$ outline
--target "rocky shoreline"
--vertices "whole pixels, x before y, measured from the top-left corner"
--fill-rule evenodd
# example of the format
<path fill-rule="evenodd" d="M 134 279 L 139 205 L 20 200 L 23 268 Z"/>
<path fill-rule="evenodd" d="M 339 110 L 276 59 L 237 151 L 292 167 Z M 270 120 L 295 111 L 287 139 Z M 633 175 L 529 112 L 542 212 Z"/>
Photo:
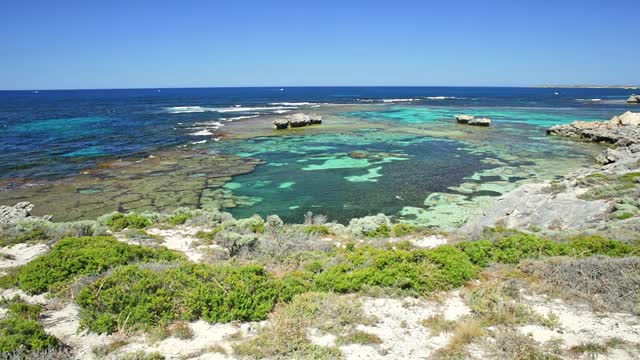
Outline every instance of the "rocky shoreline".
<path fill-rule="evenodd" d="M 615 145 L 613 148 L 607 148 L 594 159 L 599 165 L 577 171 L 561 179 L 542 183 L 526 184 L 500 197 L 494 205 L 484 210 L 482 214 L 466 223 L 459 232 L 478 238 L 484 228 L 494 226 L 524 230 L 551 231 L 588 231 L 609 233 L 614 232 L 620 236 L 637 234 L 640 229 L 640 222 L 637 217 L 640 212 L 640 203 L 637 198 L 640 191 L 640 113 L 627 112 L 602 123 L 577 121 L 567 125 L 557 125 L 547 130 L 546 134 Z"/>

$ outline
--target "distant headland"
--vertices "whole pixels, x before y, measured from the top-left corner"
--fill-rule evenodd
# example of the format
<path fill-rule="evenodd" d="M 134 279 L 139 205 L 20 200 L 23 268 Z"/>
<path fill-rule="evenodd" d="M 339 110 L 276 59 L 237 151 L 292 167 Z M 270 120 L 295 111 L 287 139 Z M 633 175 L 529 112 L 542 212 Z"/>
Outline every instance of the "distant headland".
<path fill-rule="evenodd" d="M 640 89 L 640 85 L 584 85 L 537 85 L 533 88 L 583 88 L 604 89 Z"/>

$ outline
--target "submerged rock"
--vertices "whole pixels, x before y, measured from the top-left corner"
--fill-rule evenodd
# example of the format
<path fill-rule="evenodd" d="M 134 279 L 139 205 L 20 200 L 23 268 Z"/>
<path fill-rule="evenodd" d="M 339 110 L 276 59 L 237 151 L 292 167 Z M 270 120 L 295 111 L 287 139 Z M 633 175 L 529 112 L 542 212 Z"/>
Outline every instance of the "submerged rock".
<path fill-rule="evenodd" d="M 591 122 L 581 121 L 576 121 L 570 124 L 553 126 L 546 131 L 548 135 L 562 136 L 576 138 L 598 142 L 603 142 L 622 146 L 626 146 L 640 142 L 640 113 L 636 113 L 628 111 L 621 115 L 615 116 L 607 121 L 600 122 L 600 121 Z"/>
<path fill-rule="evenodd" d="M 11 224 L 16 223 L 23 220 L 27 218 L 36 218 L 31 215 L 31 212 L 34 207 L 33 203 L 27 202 L 20 202 L 12 206 L 0 206 L 0 225 Z M 43 217 L 38 217 L 41 219 L 50 220 L 52 216 L 48 215 Z"/>
<path fill-rule="evenodd" d="M 288 116 L 290 126 L 293 128 L 296 127 L 302 127 L 306 126 L 310 124 L 310 118 L 308 115 L 301 113 L 297 113 L 292 115 Z"/>
<path fill-rule="evenodd" d="M 633 94 L 625 101 L 628 103 L 636 103 L 634 104 L 640 103 L 640 95 L 637 95 Z"/>

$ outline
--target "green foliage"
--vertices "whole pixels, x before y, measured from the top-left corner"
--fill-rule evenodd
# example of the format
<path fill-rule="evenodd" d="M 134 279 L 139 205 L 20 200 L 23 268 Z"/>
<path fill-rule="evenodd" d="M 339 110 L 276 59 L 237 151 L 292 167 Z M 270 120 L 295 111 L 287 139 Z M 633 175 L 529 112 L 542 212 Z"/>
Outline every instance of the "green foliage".
<path fill-rule="evenodd" d="M 173 215 L 166 219 L 167 223 L 174 226 L 184 224 L 187 220 L 191 218 L 191 215 L 186 213 L 178 213 Z"/>
<path fill-rule="evenodd" d="M 195 235 L 196 238 L 207 241 L 208 242 L 213 242 L 214 239 L 216 234 L 223 230 L 223 227 L 219 226 L 210 231 L 198 231 Z"/>
<path fill-rule="evenodd" d="M 530 234 L 517 234 L 500 239 L 494 243 L 493 258 L 495 261 L 504 263 L 515 264 L 524 259 L 536 259 L 545 256 L 557 256 L 566 254 L 567 250 L 565 245 Z"/>
<path fill-rule="evenodd" d="M 38 321 L 42 308 L 40 305 L 30 305 L 20 301 L 12 301 L 9 305 L 8 312 L 4 318 L 0 320 L 0 353 L 8 353 L 20 350 L 37 351 L 60 346 L 60 342 L 54 337 L 47 334 L 44 330 L 42 324 Z"/>
<path fill-rule="evenodd" d="M 308 225 L 303 228 L 303 232 L 310 234 L 327 235 L 331 234 L 331 230 L 325 225 L 322 225 L 314 224 L 312 225 Z"/>
<path fill-rule="evenodd" d="M 150 328 L 158 324 L 167 324 L 175 320 L 190 320 L 202 319 L 209 322 L 228 322 L 233 320 L 248 321 L 263 320 L 272 309 L 275 303 L 281 299 L 283 290 L 287 297 L 292 296 L 290 287 L 285 286 L 284 282 L 269 276 L 261 266 L 218 266 L 185 263 L 177 266 L 156 270 L 133 265 L 117 268 L 114 272 L 84 288 L 77 297 L 77 302 L 83 309 L 81 324 L 88 329 L 100 333 L 110 333 L 119 328 Z"/>
<path fill-rule="evenodd" d="M 105 224 L 113 231 L 119 231 L 123 230 L 127 228 L 136 229 L 142 229 L 147 227 L 153 224 L 151 220 L 141 215 L 133 214 L 129 214 L 115 213 L 106 220 Z"/>
<path fill-rule="evenodd" d="M 408 235 L 415 233 L 417 227 L 409 224 L 403 223 L 400 223 L 393 225 L 393 232 L 396 236 L 400 237 Z"/>
<path fill-rule="evenodd" d="M 463 252 L 451 246 L 444 246 L 431 250 L 408 250 L 378 249 L 366 246 L 355 248 L 351 251 L 341 251 L 335 259 L 336 264 L 330 266 L 315 277 L 315 286 L 320 290 L 332 290 L 338 292 L 352 292 L 361 290 L 364 286 L 390 288 L 421 294 L 437 289 L 444 289 L 459 286 L 476 275 L 477 269 Z"/>
<path fill-rule="evenodd" d="M 386 238 L 391 236 L 391 227 L 386 224 L 382 224 L 374 230 L 370 231 L 364 234 L 368 237 L 377 238 L 379 237 L 382 238 Z"/>
<path fill-rule="evenodd" d="M 182 256 L 165 248 L 156 249 L 135 245 L 131 245 L 120 242 L 112 237 L 83 237 L 62 239 L 50 252 L 39 257 L 22 267 L 18 276 L 19 286 L 22 290 L 32 293 L 42 293 L 73 279 L 79 275 L 90 275 L 99 274 L 113 267 L 133 262 L 170 261 L 182 259 Z"/>
<path fill-rule="evenodd" d="M 478 241 L 472 241 L 462 242 L 456 245 L 459 249 L 463 251 L 469 258 L 472 263 L 481 267 L 487 267 L 492 260 L 493 262 L 493 251 L 494 247 L 493 242 L 486 240 L 482 240 Z"/>
<path fill-rule="evenodd" d="M 639 249 L 631 245 L 619 241 L 606 239 L 600 236 L 576 236 L 571 238 L 569 242 L 570 250 L 572 255 L 581 257 L 581 256 L 604 255 L 614 257 L 626 256 L 639 253 Z"/>

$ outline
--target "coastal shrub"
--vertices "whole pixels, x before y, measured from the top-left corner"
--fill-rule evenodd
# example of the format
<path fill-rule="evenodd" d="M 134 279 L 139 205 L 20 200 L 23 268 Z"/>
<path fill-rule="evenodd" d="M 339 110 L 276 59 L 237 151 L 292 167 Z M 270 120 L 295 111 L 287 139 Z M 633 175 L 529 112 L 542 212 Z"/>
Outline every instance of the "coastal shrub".
<path fill-rule="evenodd" d="M 310 234 L 327 235 L 332 234 L 330 230 L 327 226 L 314 224 L 315 225 L 308 225 L 303 228 L 303 232 Z"/>
<path fill-rule="evenodd" d="M 204 241 L 205 243 L 210 244 L 214 241 L 216 235 L 224 229 L 220 226 L 219 226 L 210 231 L 198 231 L 195 235 L 195 237 L 199 239 Z"/>
<path fill-rule="evenodd" d="M 305 255 L 311 252 L 326 252 L 332 249 L 333 245 L 329 242 L 322 240 L 317 234 L 304 231 L 298 226 L 284 225 L 276 231 L 272 231 L 270 236 L 263 236 L 259 237 L 250 254 L 243 254 L 246 256 L 261 259 L 267 259 L 270 261 L 286 262 L 293 259 L 287 259 L 290 255 L 299 254 Z"/>
<path fill-rule="evenodd" d="M 381 224 L 379 227 L 372 231 L 365 233 L 365 236 L 375 238 L 386 238 L 391 236 L 391 228 L 389 225 L 385 224 Z"/>
<path fill-rule="evenodd" d="M 515 264 L 524 259 L 539 258 L 545 256 L 556 256 L 566 254 L 567 248 L 565 245 L 530 234 L 518 234 L 499 239 L 494 243 L 493 258 L 496 262 Z"/>
<path fill-rule="evenodd" d="M 263 320 L 282 297 L 281 293 L 285 287 L 283 281 L 273 278 L 262 267 L 253 265 L 239 266 L 217 266 L 202 264 L 184 263 L 178 266 L 155 269 L 139 265 L 130 265 L 117 268 L 111 273 L 89 285 L 79 292 L 76 300 L 82 311 L 81 326 L 99 333 L 110 333 L 123 327 L 149 329 L 159 324 L 168 324 L 176 320 L 190 321 L 200 319 L 210 322 L 249 321 Z M 289 297 L 293 295 L 285 291 Z"/>
<path fill-rule="evenodd" d="M 390 230 L 390 220 L 386 215 L 382 214 L 377 214 L 377 215 L 351 219 L 347 228 L 350 233 L 355 236 L 374 236 L 378 233 L 385 231 L 385 227 Z"/>
<path fill-rule="evenodd" d="M 329 266 L 315 277 L 315 286 L 321 290 L 330 290 L 338 292 L 355 292 L 367 287 L 391 288 L 417 294 L 422 294 L 437 289 L 446 289 L 459 286 L 476 275 L 477 269 L 463 252 L 451 246 L 444 246 L 431 250 L 406 250 L 378 249 L 368 246 L 364 246 L 340 252 L 336 257 L 335 264 Z"/>
<path fill-rule="evenodd" d="M 580 257 L 596 255 L 604 255 L 614 257 L 628 256 L 633 254 L 640 255 L 640 250 L 638 247 L 619 241 L 607 239 L 596 235 L 590 236 L 575 236 L 569 239 L 569 243 L 571 255 Z"/>
<path fill-rule="evenodd" d="M 412 234 L 417 230 L 416 226 L 404 223 L 400 223 L 393 225 L 393 232 L 395 236 L 400 237 L 401 237 Z"/>
<path fill-rule="evenodd" d="M 183 213 L 179 213 L 171 216 L 166 220 L 169 224 L 174 226 L 179 225 L 185 224 L 185 222 L 192 216 L 189 214 Z"/>
<path fill-rule="evenodd" d="M 73 222 L 55 223 L 41 219 L 26 219 L 17 223 L 0 226 L 0 246 L 7 246 L 20 243 L 37 242 L 54 242 L 66 237 L 76 237 L 102 235 L 106 235 L 106 229 L 94 221 L 79 221 Z"/>
<path fill-rule="evenodd" d="M 7 314 L 0 321 L 0 353 L 12 353 L 20 350 L 33 351 L 39 351 L 51 348 L 60 347 L 61 343 L 54 337 L 47 334 L 38 319 L 42 310 L 41 305 L 30 305 L 18 299 L 12 299 L 8 305 Z"/>
<path fill-rule="evenodd" d="M 456 244 L 456 247 L 463 251 L 469 258 L 472 263 L 478 266 L 483 267 L 487 267 L 493 260 L 493 254 L 494 246 L 493 242 L 486 240 L 481 240 L 477 241 L 469 241 L 463 242 Z"/>
<path fill-rule="evenodd" d="M 136 214 L 130 213 L 131 214 L 114 213 L 105 220 L 105 224 L 113 231 L 119 231 L 123 230 L 127 228 L 136 229 L 142 229 L 147 227 L 151 225 L 152 221 L 148 218 L 144 216 Z"/>
<path fill-rule="evenodd" d="M 57 243 L 50 252 L 39 257 L 22 267 L 18 275 L 19 285 L 21 289 L 30 293 L 42 293 L 58 286 L 80 275 L 88 275 L 99 274 L 113 267 L 134 262 L 165 261 L 183 260 L 183 256 L 164 248 L 152 248 L 122 243 L 111 237 L 83 237 L 64 239 Z"/>

